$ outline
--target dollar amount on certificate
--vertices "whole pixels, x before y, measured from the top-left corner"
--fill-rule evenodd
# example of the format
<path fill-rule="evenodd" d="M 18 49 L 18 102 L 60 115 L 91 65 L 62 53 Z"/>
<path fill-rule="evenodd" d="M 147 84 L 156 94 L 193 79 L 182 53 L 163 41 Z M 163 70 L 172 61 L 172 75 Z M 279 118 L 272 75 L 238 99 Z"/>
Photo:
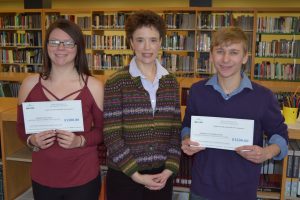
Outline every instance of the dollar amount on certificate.
<path fill-rule="evenodd" d="M 239 146 L 248 145 L 253 145 L 254 120 L 241 119 L 227 118 L 217 117 L 195 116 L 191 116 L 191 140 L 199 143 L 203 147 L 213 148 L 220 149 L 233 150 Z"/>
<path fill-rule="evenodd" d="M 73 132 L 77 132 L 84 131 L 83 121 L 81 100 L 70 100 L 66 101 L 58 101 L 36 102 L 26 102 L 22 103 L 22 107 L 24 116 L 25 130 L 26 134 L 30 134 L 37 133 L 48 130 L 52 130 L 56 129 L 65 130 Z"/>

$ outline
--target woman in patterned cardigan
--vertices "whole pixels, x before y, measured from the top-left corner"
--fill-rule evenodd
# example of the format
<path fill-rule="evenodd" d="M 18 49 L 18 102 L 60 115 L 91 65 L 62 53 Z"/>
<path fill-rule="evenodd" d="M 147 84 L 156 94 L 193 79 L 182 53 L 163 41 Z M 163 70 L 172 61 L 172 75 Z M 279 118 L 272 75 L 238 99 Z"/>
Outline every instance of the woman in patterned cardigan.
<path fill-rule="evenodd" d="M 157 57 L 166 29 L 163 19 L 158 15 L 151 11 L 140 11 L 130 16 L 126 22 L 125 28 L 128 40 L 135 54 L 129 66 L 116 72 L 107 82 L 105 88 L 104 113 L 104 140 L 108 150 L 107 196 L 109 200 L 149 200 L 157 199 L 172 200 L 172 193 L 173 175 L 179 170 L 180 150 L 180 131 L 181 123 L 179 97 L 179 88 L 175 77 L 168 72 L 158 61 Z"/>

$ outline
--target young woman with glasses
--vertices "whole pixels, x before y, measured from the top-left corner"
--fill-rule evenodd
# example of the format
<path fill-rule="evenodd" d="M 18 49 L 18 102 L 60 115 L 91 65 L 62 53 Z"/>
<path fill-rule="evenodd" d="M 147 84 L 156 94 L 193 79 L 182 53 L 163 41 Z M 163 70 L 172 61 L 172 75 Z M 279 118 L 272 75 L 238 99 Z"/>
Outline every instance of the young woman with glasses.
<path fill-rule="evenodd" d="M 34 199 L 39 200 L 80 200 L 85 199 L 94 200 L 98 199 L 101 182 L 99 172 L 99 161 L 98 157 L 97 146 L 102 140 L 102 130 L 103 122 L 102 118 L 103 102 L 103 86 L 96 78 L 92 77 L 89 71 L 85 53 L 85 48 L 83 35 L 79 27 L 74 23 L 64 19 L 59 19 L 48 28 L 45 39 L 43 72 L 38 75 L 33 75 L 25 79 L 20 87 L 17 126 L 18 134 L 22 140 L 27 141 L 28 146 L 32 148 L 32 166 L 31 171 Z M 66 101 L 67 100 L 81 100 L 84 129 L 82 132 L 73 132 L 66 130 L 48 130 L 33 134 L 25 133 L 24 122 L 24 117 L 22 109 L 22 102 Z"/>

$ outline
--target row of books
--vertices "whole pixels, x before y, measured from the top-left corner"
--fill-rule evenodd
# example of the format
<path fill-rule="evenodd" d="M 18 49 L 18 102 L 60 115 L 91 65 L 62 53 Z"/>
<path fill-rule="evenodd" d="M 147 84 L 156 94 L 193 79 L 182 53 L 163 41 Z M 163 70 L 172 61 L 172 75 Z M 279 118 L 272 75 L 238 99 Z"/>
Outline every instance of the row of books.
<path fill-rule="evenodd" d="M 84 39 L 85 43 L 85 48 L 87 49 L 91 49 L 92 47 L 92 36 L 87 34 L 83 34 Z"/>
<path fill-rule="evenodd" d="M 41 63 L 39 64 L 34 63 L 34 58 L 30 57 L 32 58 L 28 58 L 30 63 L 25 63 L 27 64 L 21 63 L 8 64 L 2 63 L 2 71 L 5 72 L 17 72 L 34 73 L 38 73 L 42 72 L 42 65 Z M 91 70 L 93 70 L 91 66 L 93 65 L 93 58 L 91 53 L 87 53 L 86 56 L 87 56 L 88 66 L 89 66 Z M 2 54 L 0 53 L 0 62 L 2 58 L 1 57 Z M 1 49 L 0 51 L 1 52 Z M 3 60 L 2 61 L 3 63 Z M 33 64 L 30 64 L 31 63 Z"/>
<path fill-rule="evenodd" d="M 89 69 L 92 70 L 93 61 L 93 57 L 91 53 L 86 53 L 87 60 Z"/>
<path fill-rule="evenodd" d="M 11 97 L 11 91 L 10 93 L 9 83 L 7 82 L 0 81 L 0 97 Z M 0 156 L 2 160 L 2 153 Z M 2 171 L 1 169 L 0 174 Z"/>
<path fill-rule="evenodd" d="M 41 64 L 42 62 L 42 50 L 41 48 L 37 48 L 35 49 L 0 49 L 0 60 L 2 64 L 11 64 L 15 63 L 24 64 Z"/>
<path fill-rule="evenodd" d="M 254 78 L 257 79 L 261 79 L 280 80 L 286 80 L 293 81 L 300 80 L 300 64 L 287 63 L 283 63 L 275 62 L 263 61 L 260 63 L 256 63 L 254 67 Z"/>
<path fill-rule="evenodd" d="M 0 81 L 0 90 L 1 96 L 6 97 L 17 97 L 19 91 L 20 85 L 20 83 L 16 82 L 12 82 Z M 0 170 L 0 174 L 2 171 L 3 170 Z"/>
<path fill-rule="evenodd" d="M 92 26 L 92 22 L 91 17 L 85 16 L 77 16 L 75 21 L 79 27 L 83 30 L 88 29 Z"/>
<path fill-rule="evenodd" d="M 162 64 L 165 68 L 171 72 L 194 72 L 194 56 L 180 56 L 182 55 L 164 53 L 161 59 Z"/>
<path fill-rule="evenodd" d="M 298 140 L 290 140 L 289 145 L 288 155 L 287 166 L 286 176 L 285 191 L 285 196 L 294 197 L 300 197 L 300 176 L 299 172 L 300 162 L 300 141 Z"/>
<path fill-rule="evenodd" d="M 99 35 L 97 34 L 92 36 L 88 35 L 85 35 L 86 43 L 86 47 L 90 49 L 90 38 L 92 38 L 92 49 L 99 50 L 106 49 L 130 49 L 126 42 L 126 35 Z M 183 50 L 194 51 L 194 37 L 195 33 L 191 32 L 187 34 L 183 33 L 174 32 L 171 34 L 165 36 L 162 47 L 163 50 Z M 211 37 L 211 33 L 201 33 L 196 36 L 196 47 L 197 51 L 209 52 L 210 50 Z M 252 40 L 251 34 L 247 34 L 248 38 L 248 44 L 251 48 Z M 296 50 L 292 53 L 296 55 L 297 51 Z M 295 43 L 298 44 L 298 41 L 294 41 L 293 44 Z M 267 48 L 262 48 L 265 49 Z"/>
<path fill-rule="evenodd" d="M 128 55 L 121 54 L 117 54 L 113 55 L 109 54 L 103 54 L 97 53 L 93 55 L 93 64 L 91 68 L 91 69 L 95 70 L 112 69 L 118 69 L 128 65 L 132 56 L 133 55 L 126 54 Z"/>
<path fill-rule="evenodd" d="M 0 49 L 0 60 L 3 65 L 3 71 L 22 72 L 39 72 L 42 64 L 42 48 L 30 49 L 23 48 L 19 49 Z M 88 66 L 92 69 L 116 69 L 121 68 L 129 64 L 129 60 L 132 58 L 132 54 L 107 54 L 99 52 L 94 54 L 88 53 L 86 54 L 88 62 Z M 159 58 L 164 66 L 173 72 L 194 72 L 194 53 L 187 53 L 187 55 L 182 55 L 174 53 L 163 52 L 162 56 Z M 211 74 L 215 72 L 214 68 L 209 60 L 209 52 L 202 52 L 197 58 L 197 67 L 196 72 L 202 73 Z M 248 73 L 250 69 L 250 65 L 251 59 L 249 59 L 245 71 Z M 17 67 L 18 63 L 22 66 Z"/>
<path fill-rule="evenodd" d="M 211 33 L 201 33 L 201 34 L 196 36 L 196 50 L 199 51 L 204 52 L 208 52 L 210 51 L 211 39 Z"/>
<path fill-rule="evenodd" d="M 45 16 L 46 23 L 45 21 L 46 27 L 48 27 L 54 22 L 58 19 L 61 18 L 67 19 L 75 23 L 83 30 L 90 29 L 92 26 L 92 21 L 90 16 L 84 16 L 69 14 L 65 14 L 53 13 Z"/>
<path fill-rule="evenodd" d="M 201 29 L 205 29 L 214 30 L 222 27 L 233 26 L 237 26 L 243 29 L 244 30 L 252 30 L 253 28 L 253 19 L 254 19 L 253 15 L 252 15 L 245 13 L 244 15 L 234 16 L 234 13 L 231 12 L 221 13 L 201 12 L 201 14 L 197 16 L 198 20 L 197 21 L 197 28 Z"/>
<path fill-rule="evenodd" d="M 300 17 L 290 16 L 282 16 L 278 17 L 268 16 L 259 16 L 257 19 L 257 32 L 260 33 L 289 33 L 291 34 L 300 33 Z"/>
<path fill-rule="evenodd" d="M 127 54 L 105 54 L 97 53 L 93 55 L 87 53 L 87 57 L 89 64 L 89 65 L 92 70 L 109 69 L 118 69 L 128 65 L 132 56 L 133 55 Z M 161 63 L 164 67 L 172 72 L 194 72 L 194 57 L 195 56 L 191 55 L 184 56 L 176 54 L 163 53 L 163 55 L 159 58 Z M 92 64 L 89 63 L 92 61 Z"/>
<path fill-rule="evenodd" d="M 46 15 L 46 25 L 47 27 L 60 16 L 71 20 L 79 24 L 82 29 L 89 29 L 91 26 L 96 29 L 111 28 L 123 28 L 127 17 L 132 13 L 130 12 L 118 12 L 114 13 L 94 13 L 91 20 L 91 16 L 61 15 L 59 13 Z M 253 24 L 253 15 L 245 13 L 245 14 L 236 16 L 231 12 L 221 13 L 201 12 L 197 17 L 196 27 L 200 29 L 214 29 L 225 26 L 238 26 L 245 30 L 252 30 Z M 290 16 L 273 17 L 271 16 L 261 16 L 257 18 L 257 31 L 260 33 L 300 33 L 300 17 Z M 23 13 L 18 13 L 16 14 L 0 16 L 0 28 L 5 29 L 41 29 L 41 14 L 31 13 L 33 14 Z M 164 17 L 168 28 L 189 29 L 194 29 L 196 17 L 194 13 L 165 13 Z"/>
<path fill-rule="evenodd" d="M 51 14 L 47 14 L 45 17 L 45 25 L 47 29 L 53 22 L 54 22 L 58 19 L 60 15 L 57 13 L 53 13 Z"/>
<path fill-rule="evenodd" d="M 209 52 L 205 52 L 207 53 L 201 53 L 199 57 L 198 55 L 197 62 L 197 72 L 208 73 L 214 73 L 215 71 L 210 61 L 209 56 L 210 56 Z"/>
<path fill-rule="evenodd" d="M 2 31 L 0 33 L 0 44 L 2 47 L 5 46 L 34 46 L 41 47 L 42 45 L 42 35 L 41 31 L 27 32 L 24 33 L 20 32 Z"/>
<path fill-rule="evenodd" d="M 18 13 L 14 15 L 4 15 L 0 16 L 0 28 L 3 29 L 41 29 L 41 14 L 37 14 L 33 13 L 34 14 L 22 13 Z"/>
<path fill-rule="evenodd" d="M 123 29 L 125 25 L 125 22 L 128 17 L 131 13 L 130 11 L 129 13 L 123 12 L 118 12 L 116 13 L 96 13 L 92 15 L 93 20 L 92 27 L 96 29 L 103 29 L 107 28 L 112 29 L 119 29 L 117 28 Z"/>
<path fill-rule="evenodd" d="M 256 56 L 261 57 L 275 57 L 294 58 L 300 58 L 300 40 L 291 40 L 281 39 L 279 40 L 273 40 L 269 42 L 267 41 L 258 41 L 256 47 L 257 47 L 256 52 Z"/>
<path fill-rule="evenodd" d="M 166 23 L 168 29 L 194 29 L 196 25 L 196 27 L 200 29 L 211 29 L 213 30 L 225 26 L 238 26 L 245 30 L 252 30 L 253 24 L 253 15 L 247 14 L 235 16 L 233 12 L 220 13 L 202 12 L 196 17 L 196 13 L 182 12 L 173 13 L 167 12 L 169 13 L 163 13 L 162 15 Z M 125 21 L 132 12 L 117 12 L 115 13 L 93 13 L 92 17 L 88 16 L 82 17 L 77 16 L 75 15 L 64 15 L 54 14 L 46 16 L 46 24 L 47 26 L 61 16 L 76 22 L 81 25 L 79 26 L 84 29 L 88 29 L 92 27 L 94 29 L 123 29 L 125 25 Z"/>
<path fill-rule="evenodd" d="M 126 36 L 124 35 L 93 35 L 92 38 L 92 48 L 95 49 L 101 49 L 99 50 L 106 49 L 129 49 L 129 48 L 126 44 Z"/>
<path fill-rule="evenodd" d="M 90 39 L 92 36 L 92 49 L 99 50 L 106 49 L 130 49 L 126 42 L 126 35 L 95 35 L 91 36 L 89 35 L 85 35 L 86 43 L 86 47 L 89 48 L 90 46 Z M 195 33 L 191 32 L 187 34 L 174 32 L 170 35 L 166 35 L 163 42 L 162 49 L 165 50 L 181 50 L 194 51 L 194 37 Z M 210 50 L 211 37 L 211 33 L 201 33 L 196 36 L 196 47 L 197 51 L 209 52 Z M 251 48 L 252 40 L 251 34 L 247 34 L 249 39 L 248 44 Z"/>
<path fill-rule="evenodd" d="M 71 15 L 65 14 L 53 13 L 55 14 L 46 15 L 46 27 L 48 27 L 54 22 L 58 19 L 61 18 L 63 18 L 73 22 L 75 22 L 76 15 L 72 15 L 71 13 Z"/>
<path fill-rule="evenodd" d="M 7 65 L 3 65 L 2 68 L 3 72 L 15 72 L 19 73 L 17 72 L 32 73 L 38 73 L 42 72 L 42 65 L 38 65 L 34 64 L 30 65 L 22 65 L 14 64 L 11 64 Z"/>
<path fill-rule="evenodd" d="M 163 42 L 162 49 L 165 50 L 181 50 L 194 51 L 194 49 L 195 43 L 194 45 L 195 34 L 194 32 L 190 32 L 187 34 L 182 34 L 178 32 L 174 32 L 170 35 L 166 35 Z"/>
<path fill-rule="evenodd" d="M 167 13 L 164 15 L 164 19 L 166 23 L 168 29 L 194 29 L 195 25 L 195 14 L 189 13 Z"/>

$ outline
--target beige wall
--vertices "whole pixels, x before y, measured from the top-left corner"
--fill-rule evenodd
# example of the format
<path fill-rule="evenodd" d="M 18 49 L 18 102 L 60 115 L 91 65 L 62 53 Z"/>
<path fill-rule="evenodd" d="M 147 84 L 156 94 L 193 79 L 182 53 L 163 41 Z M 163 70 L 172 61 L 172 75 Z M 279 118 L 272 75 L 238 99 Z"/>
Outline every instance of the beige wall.
<path fill-rule="evenodd" d="M 189 0 L 52 0 L 52 8 L 65 8 L 69 9 L 84 8 L 126 8 L 130 7 L 145 8 L 143 9 L 158 7 L 162 8 L 173 7 L 189 7 Z M 300 0 L 229 0 L 212 0 L 213 7 L 300 7 Z M 23 0 L 0 0 L 0 9 L 23 9 Z M 36 0 L 30 0 L 33 1 L 38 1 Z"/>
<path fill-rule="evenodd" d="M 188 0 L 83 0 L 52 0 L 52 8 L 65 8 L 69 7 L 70 3 L 75 2 L 76 2 L 76 6 L 82 7 L 93 8 L 125 8 L 132 7 L 145 8 L 145 9 L 153 7 L 158 7 L 162 8 L 167 7 L 188 7 L 189 5 Z"/>

